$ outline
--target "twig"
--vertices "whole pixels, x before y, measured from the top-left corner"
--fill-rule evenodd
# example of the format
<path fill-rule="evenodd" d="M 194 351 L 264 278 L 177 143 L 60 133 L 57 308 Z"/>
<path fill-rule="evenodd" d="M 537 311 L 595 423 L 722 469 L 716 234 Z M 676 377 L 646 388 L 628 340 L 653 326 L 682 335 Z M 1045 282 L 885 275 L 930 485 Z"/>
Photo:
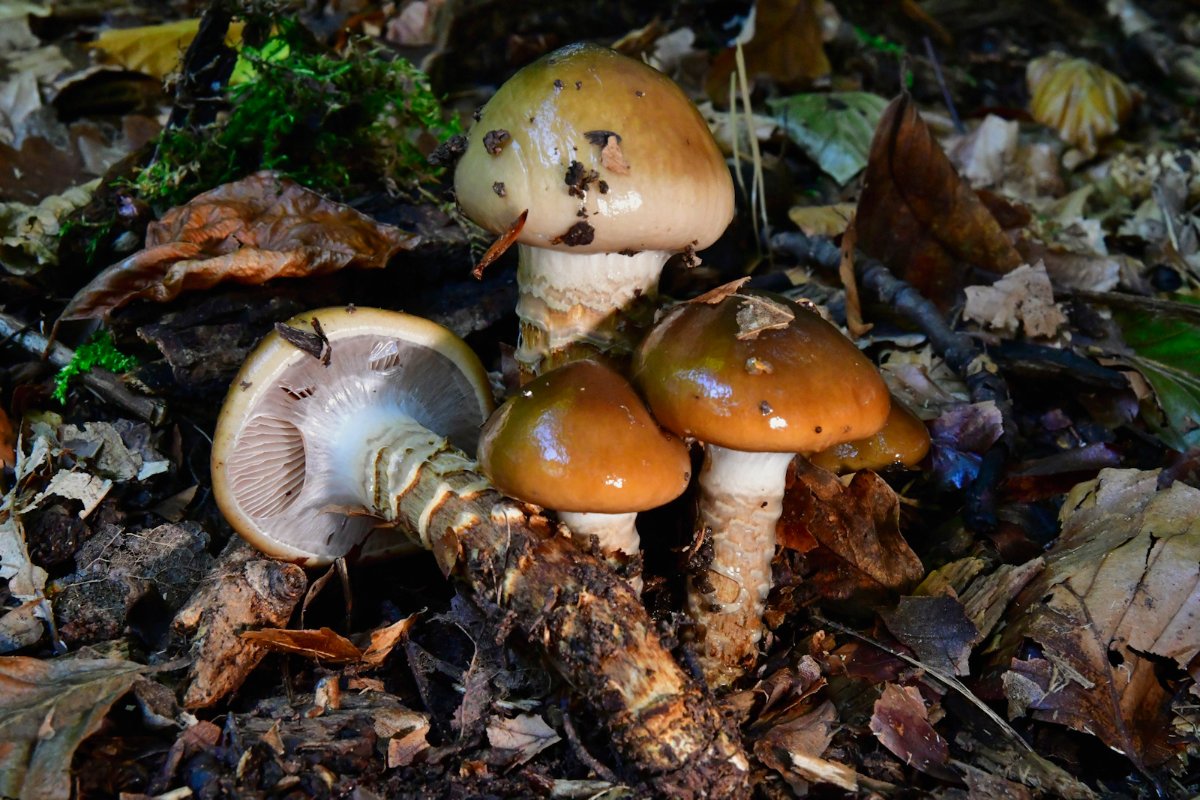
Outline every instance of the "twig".
<path fill-rule="evenodd" d="M 577 732 L 569 714 L 566 709 L 566 703 L 564 702 L 562 715 L 564 730 L 573 753 L 586 766 L 594 772 L 598 778 L 612 784 L 618 784 L 622 783 L 619 777 L 611 770 L 589 753 L 580 740 Z"/>
<path fill-rule="evenodd" d="M 945 103 L 957 133 L 964 134 L 966 130 L 958 114 L 949 89 L 945 81 L 944 76 L 930 37 L 924 35 L 923 39 L 927 55 L 933 67 L 937 80 L 942 91 Z"/>
<path fill-rule="evenodd" d="M 861 252 L 856 252 L 856 267 L 861 288 L 873 293 L 878 300 L 920 328 L 928 338 L 934 350 L 966 383 L 973 402 L 994 401 L 1002 417 L 1003 431 L 1001 438 L 984 454 L 978 475 L 968 489 L 964 517 L 968 526 L 975 530 L 989 530 L 995 526 L 995 492 L 1009 454 L 1015 450 L 1016 426 L 1007 385 L 991 357 L 968 335 L 953 330 L 935 306 L 910 284 L 895 277 L 885 265 Z M 827 238 L 805 236 L 797 231 L 776 234 L 771 240 L 772 249 L 788 253 L 799 261 L 813 263 L 828 271 L 837 271 L 840 260 L 840 249 Z"/>
<path fill-rule="evenodd" d="M 161 400 L 134 393 L 114 374 L 101 368 L 94 368 L 78 377 L 80 381 L 89 389 L 105 400 L 155 426 L 161 425 L 166 420 L 166 404 Z M 37 332 L 17 317 L 0 312 L 0 341 L 11 341 L 39 358 L 44 354 L 51 363 L 58 367 L 65 367 L 74 357 L 74 350 L 56 342 L 50 342 L 47 337 Z"/>
<path fill-rule="evenodd" d="M 225 4 L 217 0 L 204 12 L 197 31 L 184 56 L 171 114 L 166 127 L 170 129 L 177 129 L 186 125 L 200 126 L 213 121 L 218 111 L 223 88 L 231 75 L 237 59 L 237 52 L 226 45 L 225 40 L 232 17 Z M 156 162 L 158 155 L 157 149 L 152 160 Z"/>

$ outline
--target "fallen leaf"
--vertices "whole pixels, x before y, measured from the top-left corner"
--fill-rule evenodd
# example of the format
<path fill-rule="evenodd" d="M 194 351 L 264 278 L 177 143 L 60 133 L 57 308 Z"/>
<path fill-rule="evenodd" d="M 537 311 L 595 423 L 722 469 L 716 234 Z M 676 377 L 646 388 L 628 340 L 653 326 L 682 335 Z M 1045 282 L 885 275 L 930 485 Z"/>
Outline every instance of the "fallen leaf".
<path fill-rule="evenodd" d="M 15 451 L 16 439 L 15 431 L 11 421 L 4 409 L 0 406 L 0 470 L 14 467 L 16 463 L 16 455 Z"/>
<path fill-rule="evenodd" d="M 1004 182 L 1010 169 L 1017 159 L 1019 122 L 1006 120 L 990 113 L 973 131 L 961 138 L 949 147 L 948 155 L 960 174 L 975 188 L 997 186 Z"/>
<path fill-rule="evenodd" d="M 947 742 L 937 732 L 929 721 L 925 702 L 917 688 L 888 683 L 876 703 L 869 725 L 871 730 L 880 742 L 903 762 L 923 772 L 945 779 L 953 780 L 958 776 L 948 767 L 949 751 Z"/>
<path fill-rule="evenodd" d="M 1133 109 L 1133 94 L 1119 77 L 1086 59 L 1069 57 L 1061 53 L 1051 53 L 1028 62 L 1026 75 L 1030 96 L 1030 112 L 1034 119 L 1056 130 L 1061 139 L 1077 148 L 1086 159 L 1096 155 L 1099 141 L 1116 133 Z"/>
<path fill-rule="evenodd" d="M 84 46 L 100 53 L 102 61 L 149 75 L 161 80 L 178 70 L 184 53 L 196 35 L 200 24 L 200 19 L 186 19 L 173 22 L 155 25 L 106 29 Z M 236 22 L 230 24 L 224 42 L 233 48 L 239 44 L 244 23 Z"/>
<path fill-rule="evenodd" d="M 789 219 L 806 235 L 811 237 L 816 236 L 833 238 L 840 235 L 846 230 L 855 211 L 855 205 L 851 203 L 840 203 L 826 206 L 794 206 L 788 210 Z"/>
<path fill-rule="evenodd" d="M 275 278 L 321 275 L 347 267 L 383 268 L 394 253 L 415 246 L 420 237 L 377 222 L 347 206 L 336 204 L 276 173 L 261 172 L 201 194 L 186 204 L 171 210 L 147 229 L 145 248 L 101 272 L 71 300 L 59 320 L 69 320 L 101 317 L 137 298 L 166 303 L 185 291 L 203 290 L 224 281 L 256 285 Z"/>
<path fill-rule="evenodd" d="M 888 102 L 884 98 L 868 92 L 833 92 L 821 94 L 800 94 L 768 101 L 768 106 L 777 117 L 784 132 L 827 174 L 843 185 L 867 166 L 873 136 Z"/>
<path fill-rule="evenodd" d="M 0 256 L 6 270 L 14 274 L 23 275 L 39 272 L 43 267 L 57 265 L 62 220 L 89 202 L 100 181 L 96 180 L 45 198 L 35 206 L 15 202 L 0 204 Z"/>
<path fill-rule="evenodd" d="M 946 674 L 969 675 L 968 661 L 974 645 L 978 639 L 978 631 L 957 599 L 944 596 L 936 597 L 906 596 L 901 598 L 897 608 L 881 612 L 881 616 L 889 631 L 902 643 L 912 649 L 919 661 Z"/>
<path fill-rule="evenodd" d="M 78 745 L 98 729 L 113 703 L 128 691 L 147 666 L 117 659 L 62 658 L 50 660 L 9 656 L 0 658 L 0 796 L 29 800 L 68 800 L 71 795 L 71 759 Z"/>
<path fill-rule="evenodd" d="M 1067 320 L 1066 316 L 1054 302 L 1052 287 L 1044 265 L 1040 261 L 1035 265 L 1023 265 L 989 286 L 969 286 L 965 288 L 966 298 L 963 320 L 977 321 L 1011 335 L 1021 326 L 1029 337 L 1052 337 Z"/>
<path fill-rule="evenodd" d="M 930 425 L 931 447 L 931 463 L 930 476 L 941 485 L 961 489 L 970 483 L 977 476 L 981 457 L 1003 434 L 1003 418 L 994 401 L 984 401 L 979 403 L 962 403 L 947 407 Z"/>
<path fill-rule="evenodd" d="M 397 644 L 406 638 L 420 615 L 413 614 L 390 625 L 375 630 L 370 633 L 368 645 L 362 655 L 362 662 L 370 667 L 377 667 L 381 665 Z"/>
<path fill-rule="evenodd" d="M 244 631 L 240 637 L 260 644 L 271 650 L 301 655 L 312 659 L 334 663 L 346 663 L 359 661 L 362 657 L 362 651 L 346 638 L 326 626 L 316 630 L 266 629 Z"/>
<path fill-rule="evenodd" d="M 885 481 L 870 471 L 857 472 L 847 487 L 830 473 L 812 466 L 804 459 L 796 459 L 785 496 L 778 533 L 781 546 L 803 552 L 807 574 L 798 588 L 828 601 L 853 597 L 876 598 L 911 589 L 924 576 L 924 568 L 899 531 L 899 500 Z"/>
<path fill-rule="evenodd" d="M 786 90 L 808 87 L 830 75 L 831 66 L 824 50 L 824 37 L 821 18 L 823 0 L 756 0 L 742 36 L 746 77 L 751 81 L 760 76 L 768 77 L 775 85 Z M 714 58 L 705 82 L 706 92 L 717 104 L 725 105 L 729 100 L 730 77 L 736 69 L 736 48 L 726 48 Z M 752 36 L 745 42 L 745 36 L 752 31 Z"/>
<path fill-rule="evenodd" d="M 500 717 L 495 719 L 485 728 L 489 744 L 494 748 L 513 751 L 506 763 L 516 765 L 526 762 L 543 750 L 562 740 L 557 733 L 541 716 L 530 714 L 522 714 L 510 719 Z"/>
<path fill-rule="evenodd" d="M 854 770 L 842 764 L 822 758 L 832 741 L 834 728 L 838 723 L 838 713 L 832 702 L 825 700 L 816 706 L 782 724 L 772 727 L 754 743 L 754 753 L 762 763 L 776 771 L 795 787 L 797 781 L 829 783 L 848 791 L 857 789 L 857 776 Z"/>
<path fill-rule="evenodd" d="M 1163 441 L 1181 452 L 1200 446 L 1200 361 L 1196 358 L 1200 350 L 1200 327 L 1186 320 L 1140 310 L 1118 309 L 1112 314 L 1133 354 L 1124 358 L 1150 383 L 1162 415 L 1148 413 L 1147 419 Z"/>
<path fill-rule="evenodd" d="M 1002 274 L 1020 266 L 1021 258 L 983 202 L 959 176 L 918 113 L 910 95 L 902 94 L 889 105 L 876 129 L 856 216 L 861 250 L 880 260 L 943 309 L 953 303 L 963 283 L 966 265 Z"/>
<path fill-rule="evenodd" d="M 1108 470 L 1070 490 L 1060 513 L 1062 534 L 1045 556 L 1045 567 L 1017 598 L 998 647 L 997 664 L 1009 666 L 1003 677 L 1011 713 L 1030 713 L 1036 718 L 1093 734 L 1145 772 L 1164 762 L 1183 745 L 1169 739 L 1172 694 L 1159 677 L 1163 658 L 1195 674 L 1200 644 L 1200 622 L 1193 611 L 1200 596 L 1200 490 L 1180 483 L 1160 490 L 1158 471 Z M 1022 658 L 1026 642 L 1037 643 L 1036 655 Z"/>

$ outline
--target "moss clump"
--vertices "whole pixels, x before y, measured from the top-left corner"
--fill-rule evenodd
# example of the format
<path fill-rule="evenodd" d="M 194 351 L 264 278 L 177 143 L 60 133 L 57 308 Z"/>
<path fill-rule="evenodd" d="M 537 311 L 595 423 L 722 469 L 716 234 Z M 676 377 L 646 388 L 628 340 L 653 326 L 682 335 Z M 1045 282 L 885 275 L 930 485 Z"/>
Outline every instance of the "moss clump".
<path fill-rule="evenodd" d="M 440 102 L 432 93 L 427 76 L 409 62 L 372 45 L 351 46 L 343 57 L 321 49 L 294 24 L 288 24 L 259 48 L 244 47 L 231 86 L 227 87 L 228 110 L 217 123 L 201 128 L 165 130 L 158 138 L 156 160 L 136 177 L 138 195 L 159 209 L 177 205 L 206 190 L 262 169 L 275 169 L 318 191 L 338 197 L 365 184 L 382 184 L 390 191 L 410 190 L 437 177 L 439 170 L 426 162 L 425 153 L 461 129 L 456 120 L 445 122 Z"/>
<path fill-rule="evenodd" d="M 60 369 L 55 378 L 55 386 L 53 397 L 61 403 L 65 403 L 67 390 L 72 379 L 99 367 L 115 373 L 122 373 L 137 367 L 139 363 L 138 358 L 120 353 L 108 331 L 101 330 L 97 332 L 84 344 L 77 349 L 69 363 Z"/>

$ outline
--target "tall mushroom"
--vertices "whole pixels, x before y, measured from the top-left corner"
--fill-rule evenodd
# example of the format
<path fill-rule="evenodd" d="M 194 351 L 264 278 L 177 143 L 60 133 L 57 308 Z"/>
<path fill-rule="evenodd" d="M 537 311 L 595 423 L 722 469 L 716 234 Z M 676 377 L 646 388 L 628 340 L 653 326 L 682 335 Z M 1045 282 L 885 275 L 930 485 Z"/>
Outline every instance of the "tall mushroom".
<path fill-rule="evenodd" d="M 527 209 L 528 215 L 519 233 L 518 306 L 521 328 L 517 358 L 527 378 L 581 354 L 610 353 L 626 358 L 653 316 L 661 268 L 672 253 L 703 249 L 719 238 L 733 216 L 733 188 L 728 168 L 703 118 L 677 85 L 653 68 L 608 49 L 588 44 L 574 44 L 560 49 L 525 67 L 504 84 L 482 110 L 454 175 L 458 202 L 469 217 L 493 233 L 505 232 Z"/>
<path fill-rule="evenodd" d="M 631 588 L 595 557 L 579 551 L 529 510 L 497 493 L 464 453 L 430 429 L 444 430 L 452 440 L 472 444 L 489 399 L 477 362 L 463 342 L 435 324 L 406 315 L 363 309 L 325 309 L 292 319 L 283 334 L 271 333 L 250 357 L 230 390 L 214 439 L 213 485 L 224 514 L 239 533 L 272 555 L 318 564 L 352 548 L 368 526 L 386 522 L 433 553 L 445 575 L 456 575 L 480 598 L 497 625 L 513 625 L 544 651 L 550 664 L 589 706 L 611 735 L 617 752 L 655 796 L 748 798 L 748 761 L 715 705 L 676 665 Z"/>
<path fill-rule="evenodd" d="M 602 552 L 637 555 L 641 540 L 635 525 L 637 512 L 661 506 L 679 496 L 687 487 L 692 466 L 684 443 L 661 430 L 627 380 L 608 366 L 586 359 L 559 366 L 527 384 L 492 415 L 483 429 L 479 449 L 480 468 L 505 494 L 555 510 L 574 535 L 596 535 Z M 630 580 L 640 590 L 640 577 Z"/>
<path fill-rule="evenodd" d="M 704 463 L 700 475 L 698 531 L 711 538 L 712 558 L 705 572 L 689 579 L 688 610 L 695 623 L 701 666 L 711 686 L 727 685 L 754 662 L 762 632 L 762 614 L 771 582 L 771 566 L 787 468 L 795 453 L 808 453 L 874 433 L 885 423 L 889 406 L 888 389 L 870 361 L 843 335 L 814 311 L 781 298 L 755 293 L 733 293 L 681 304 L 668 311 L 640 345 L 634 357 L 634 378 L 661 424 L 671 431 L 706 442 Z"/>

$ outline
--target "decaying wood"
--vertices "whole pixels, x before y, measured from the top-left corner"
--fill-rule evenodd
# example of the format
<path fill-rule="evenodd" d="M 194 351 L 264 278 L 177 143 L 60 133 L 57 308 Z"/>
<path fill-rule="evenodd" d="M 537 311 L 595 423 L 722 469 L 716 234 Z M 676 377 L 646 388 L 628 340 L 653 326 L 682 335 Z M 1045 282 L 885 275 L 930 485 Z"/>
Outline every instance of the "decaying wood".
<path fill-rule="evenodd" d="M 200 708 L 212 705 L 239 687 L 269 650 L 260 644 L 240 637 L 244 630 L 284 626 L 307 588 L 307 576 L 299 566 L 269 559 L 236 536 L 221 554 L 215 567 L 189 602 L 176 615 L 173 625 L 176 632 L 191 638 L 191 653 L 193 660 L 183 701 L 187 708 Z"/>
<path fill-rule="evenodd" d="M 443 572 L 466 582 L 498 626 L 511 624 L 525 634 L 610 731 L 616 749 L 632 772 L 649 784 L 656 795 L 677 798 L 739 798 L 749 796 L 748 763 L 737 735 L 712 702 L 674 661 L 637 596 L 626 583 L 594 555 L 582 552 L 541 515 L 498 494 L 473 468 L 475 463 L 448 446 L 421 460 L 409 448 L 381 449 L 376 455 L 371 496 L 378 500 L 371 512 L 391 522 L 433 552 Z"/>

